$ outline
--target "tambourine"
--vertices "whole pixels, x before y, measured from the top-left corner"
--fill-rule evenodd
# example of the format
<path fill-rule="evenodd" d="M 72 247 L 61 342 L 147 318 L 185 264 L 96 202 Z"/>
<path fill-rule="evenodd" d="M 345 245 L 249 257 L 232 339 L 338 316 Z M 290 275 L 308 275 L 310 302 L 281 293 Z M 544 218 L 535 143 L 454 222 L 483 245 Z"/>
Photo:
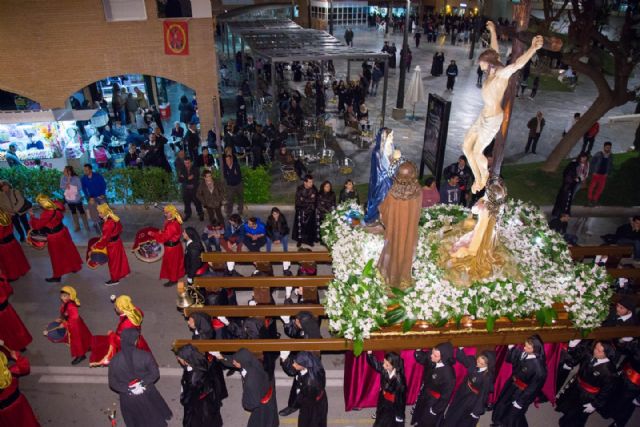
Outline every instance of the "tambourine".
<path fill-rule="evenodd" d="M 159 229 L 152 227 L 146 227 L 139 230 L 136 234 L 132 250 L 137 259 L 144 262 L 151 263 L 161 260 L 164 253 L 164 246 L 156 241 L 152 234 L 160 232 Z"/>
<path fill-rule="evenodd" d="M 27 243 L 35 249 L 42 250 L 47 247 L 47 234 L 37 230 L 31 229 L 28 233 L 26 239 Z"/>
<path fill-rule="evenodd" d="M 86 260 L 87 266 L 92 269 L 96 269 L 102 265 L 107 264 L 108 260 L 107 248 L 101 249 L 93 247 L 100 239 L 96 237 L 94 237 L 89 240 L 87 245 Z"/>
<path fill-rule="evenodd" d="M 51 342 L 56 343 L 62 343 L 68 341 L 68 329 L 60 322 L 54 321 L 49 323 L 43 333 Z"/>

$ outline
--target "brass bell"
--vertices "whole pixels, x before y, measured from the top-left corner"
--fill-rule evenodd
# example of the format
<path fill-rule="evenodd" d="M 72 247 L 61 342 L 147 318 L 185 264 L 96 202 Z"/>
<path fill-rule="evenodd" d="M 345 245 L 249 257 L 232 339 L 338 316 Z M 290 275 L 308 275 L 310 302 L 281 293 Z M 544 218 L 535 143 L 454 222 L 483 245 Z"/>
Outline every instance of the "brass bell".
<path fill-rule="evenodd" d="M 177 300 L 176 299 L 176 304 L 179 309 L 182 309 L 187 308 L 193 305 L 194 305 L 194 301 L 193 296 L 189 295 L 186 291 L 179 294 Z"/>

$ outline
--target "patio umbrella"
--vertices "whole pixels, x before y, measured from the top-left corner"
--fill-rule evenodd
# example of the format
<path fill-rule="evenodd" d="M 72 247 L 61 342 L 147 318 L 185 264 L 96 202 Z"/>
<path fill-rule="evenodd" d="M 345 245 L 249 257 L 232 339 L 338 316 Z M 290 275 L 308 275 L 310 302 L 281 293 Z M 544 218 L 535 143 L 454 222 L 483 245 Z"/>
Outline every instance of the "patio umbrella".
<path fill-rule="evenodd" d="M 424 89 L 422 81 L 421 72 L 420 66 L 416 66 L 412 75 L 405 95 L 405 99 L 407 103 L 413 105 L 413 112 L 412 117 L 415 118 L 415 105 L 420 102 L 426 101 Z"/>

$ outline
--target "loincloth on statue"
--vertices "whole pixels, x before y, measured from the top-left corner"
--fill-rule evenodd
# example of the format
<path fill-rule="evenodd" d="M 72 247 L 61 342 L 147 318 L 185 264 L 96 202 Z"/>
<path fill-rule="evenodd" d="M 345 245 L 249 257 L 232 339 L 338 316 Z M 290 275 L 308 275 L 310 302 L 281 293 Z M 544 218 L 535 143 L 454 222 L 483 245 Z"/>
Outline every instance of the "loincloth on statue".
<path fill-rule="evenodd" d="M 482 143 L 483 149 L 490 144 L 500 128 L 502 123 L 504 114 L 502 113 L 497 114 L 497 115 L 486 117 L 481 114 L 468 131 L 468 134 L 472 133 L 476 133 L 476 145 L 480 140 Z"/>

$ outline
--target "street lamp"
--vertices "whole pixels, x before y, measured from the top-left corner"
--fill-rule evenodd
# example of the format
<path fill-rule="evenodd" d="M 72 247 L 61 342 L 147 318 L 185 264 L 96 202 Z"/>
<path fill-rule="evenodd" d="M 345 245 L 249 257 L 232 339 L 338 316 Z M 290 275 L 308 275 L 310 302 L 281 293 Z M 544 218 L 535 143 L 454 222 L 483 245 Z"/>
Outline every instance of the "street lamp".
<path fill-rule="evenodd" d="M 398 88 L 396 107 L 393 113 L 395 119 L 404 118 L 405 112 L 403 107 L 404 101 L 405 84 L 406 74 L 406 67 L 403 61 L 403 55 L 400 56 L 400 70 Z M 403 38 L 402 50 L 406 59 L 409 48 L 408 43 L 408 35 L 410 23 L 410 14 L 411 0 L 407 0 Z"/>

